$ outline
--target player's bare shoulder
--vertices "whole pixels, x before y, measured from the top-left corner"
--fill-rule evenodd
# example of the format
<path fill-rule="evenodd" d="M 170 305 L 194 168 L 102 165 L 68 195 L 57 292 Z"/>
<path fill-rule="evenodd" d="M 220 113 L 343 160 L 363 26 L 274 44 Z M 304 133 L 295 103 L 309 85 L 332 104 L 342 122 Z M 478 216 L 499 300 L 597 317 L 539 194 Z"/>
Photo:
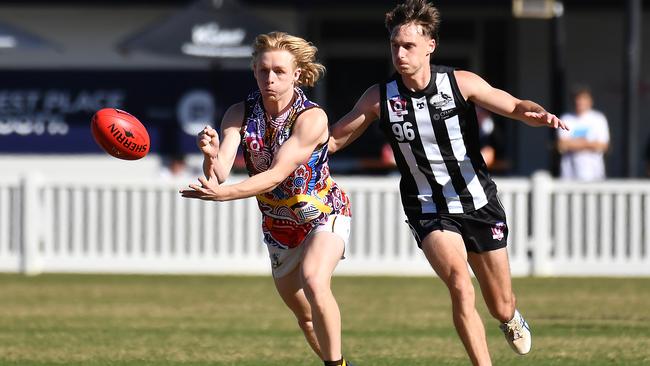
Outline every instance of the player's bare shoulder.
<path fill-rule="evenodd" d="M 374 84 L 368 88 L 364 93 L 362 96 L 362 100 L 363 100 L 370 105 L 375 106 L 379 109 L 380 101 L 380 85 L 378 84 Z"/>
<path fill-rule="evenodd" d="M 327 127 L 328 119 L 327 115 L 323 108 L 318 107 L 308 109 L 301 113 L 298 117 L 297 122 L 303 120 L 307 120 L 312 121 L 309 123 L 318 124 L 323 124 Z"/>
<path fill-rule="evenodd" d="M 322 108 L 318 107 L 319 108 L 311 108 L 301 113 L 298 117 L 295 123 L 295 128 L 308 128 L 315 133 L 322 134 L 327 134 L 328 130 L 328 118 L 326 112 Z"/>
<path fill-rule="evenodd" d="M 380 85 L 378 84 L 372 84 L 364 93 L 358 101 L 357 106 L 365 115 L 374 119 L 378 118 L 380 114 L 380 104 L 381 100 Z"/>
<path fill-rule="evenodd" d="M 302 141 L 310 141 L 319 145 L 327 142 L 329 138 L 328 121 L 327 115 L 322 108 L 310 108 L 299 114 L 292 128 L 291 136 L 297 138 Z"/>
<path fill-rule="evenodd" d="M 230 106 L 226 111 L 223 117 L 222 122 L 222 130 L 229 127 L 238 127 L 238 128 L 242 126 L 245 112 L 245 102 L 239 102 Z"/>
<path fill-rule="evenodd" d="M 454 76 L 461 93 L 466 100 L 470 99 L 482 90 L 486 88 L 490 88 L 490 85 L 483 79 L 478 75 L 472 72 L 465 70 L 454 70 Z"/>

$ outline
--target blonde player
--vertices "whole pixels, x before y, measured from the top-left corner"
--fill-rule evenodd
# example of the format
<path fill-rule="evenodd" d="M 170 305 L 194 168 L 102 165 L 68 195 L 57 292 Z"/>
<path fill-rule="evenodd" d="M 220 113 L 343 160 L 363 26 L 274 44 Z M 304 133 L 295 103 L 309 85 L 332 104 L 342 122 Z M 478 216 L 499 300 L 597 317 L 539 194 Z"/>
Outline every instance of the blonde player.
<path fill-rule="evenodd" d="M 189 189 L 181 191 L 183 197 L 220 201 L 256 196 L 262 215 L 264 240 L 269 252 L 274 280 L 280 296 L 295 315 L 308 343 L 326 366 L 350 365 L 341 355 L 341 322 L 339 308 L 330 288 L 330 280 L 335 267 L 343 255 L 350 228 L 350 203 L 345 194 L 329 176 L 327 144 L 329 138 L 327 116 L 323 110 L 307 98 L 299 87 L 303 85 L 313 86 L 324 71 L 324 67 L 314 61 L 316 48 L 303 39 L 279 32 L 259 35 L 254 42 L 253 70 L 259 89 L 248 95 L 245 100 L 230 107 L 223 118 L 221 142 L 214 128 L 207 127 L 199 134 L 198 145 L 204 156 L 204 171 L 206 178 L 199 178 L 201 185 L 191 184 Z M 229 174 L 239 145 L 243 147 L 249 178 L 234 185 L 222 185 Z"/>

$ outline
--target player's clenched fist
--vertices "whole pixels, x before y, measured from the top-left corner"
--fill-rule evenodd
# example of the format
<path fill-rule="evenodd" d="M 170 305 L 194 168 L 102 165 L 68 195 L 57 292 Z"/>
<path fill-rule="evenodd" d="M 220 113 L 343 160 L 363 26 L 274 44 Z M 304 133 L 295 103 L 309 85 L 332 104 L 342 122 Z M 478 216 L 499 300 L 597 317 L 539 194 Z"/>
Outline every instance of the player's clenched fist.
<path fill-rule="evenodd" d="M 197 144 L 202 153 L 207 156 L 214 158 L 218 156 L 217 155 L 219 150 L 219 137 L 217 131 L 210 126 L 206 126 L 198 135 L 197 140 Z"/>

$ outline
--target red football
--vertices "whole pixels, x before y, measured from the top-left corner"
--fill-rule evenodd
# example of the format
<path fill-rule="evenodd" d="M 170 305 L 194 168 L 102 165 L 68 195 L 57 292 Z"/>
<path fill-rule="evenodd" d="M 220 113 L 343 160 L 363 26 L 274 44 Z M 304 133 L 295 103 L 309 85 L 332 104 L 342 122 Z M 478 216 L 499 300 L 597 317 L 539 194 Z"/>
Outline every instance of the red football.
<path fill-rule="evenodd" d="M 99 146 L 109 154 L 115 157 L 126 160 L 136 160 L 142 158 L 149 152 L 150 144 L 150 139 L 147 130 L 137 118 L 127 112 L 113 108 L 105 108 L 96 112 L 93 116 L 91 122 L 92 135 Z"/>

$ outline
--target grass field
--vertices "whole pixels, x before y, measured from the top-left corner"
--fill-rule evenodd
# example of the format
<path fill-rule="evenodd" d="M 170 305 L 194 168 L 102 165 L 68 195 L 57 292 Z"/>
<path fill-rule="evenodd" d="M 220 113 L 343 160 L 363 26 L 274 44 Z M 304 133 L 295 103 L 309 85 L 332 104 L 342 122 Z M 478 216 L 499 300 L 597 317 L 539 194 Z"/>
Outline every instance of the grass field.
<path fill-rule="evenodd" d="M 0 274 L 0 365 L 241 365 L 252 366 L 275 365 L 322 365 L 309 350 L 291 315 L 276 294 L 270 278 L 246 277 L 45 275 L 34 277 Z M 533 352 L 523 358 L 510 351 L 494 320 L 488 318 L 482 300 L 479 308 L 486 322 L 494 365 L 650 365 L 650 279 L 569 279 L 563 278 L 533 279 L 514 279 L 520 305 L 534 332 Z M 344 353 L 359 366 L 469 365 L 451 322 L 448 294 L 438 279 L 425 278 L 337 277 L 333 286 L 342 310 L 344 325 Z"/>

